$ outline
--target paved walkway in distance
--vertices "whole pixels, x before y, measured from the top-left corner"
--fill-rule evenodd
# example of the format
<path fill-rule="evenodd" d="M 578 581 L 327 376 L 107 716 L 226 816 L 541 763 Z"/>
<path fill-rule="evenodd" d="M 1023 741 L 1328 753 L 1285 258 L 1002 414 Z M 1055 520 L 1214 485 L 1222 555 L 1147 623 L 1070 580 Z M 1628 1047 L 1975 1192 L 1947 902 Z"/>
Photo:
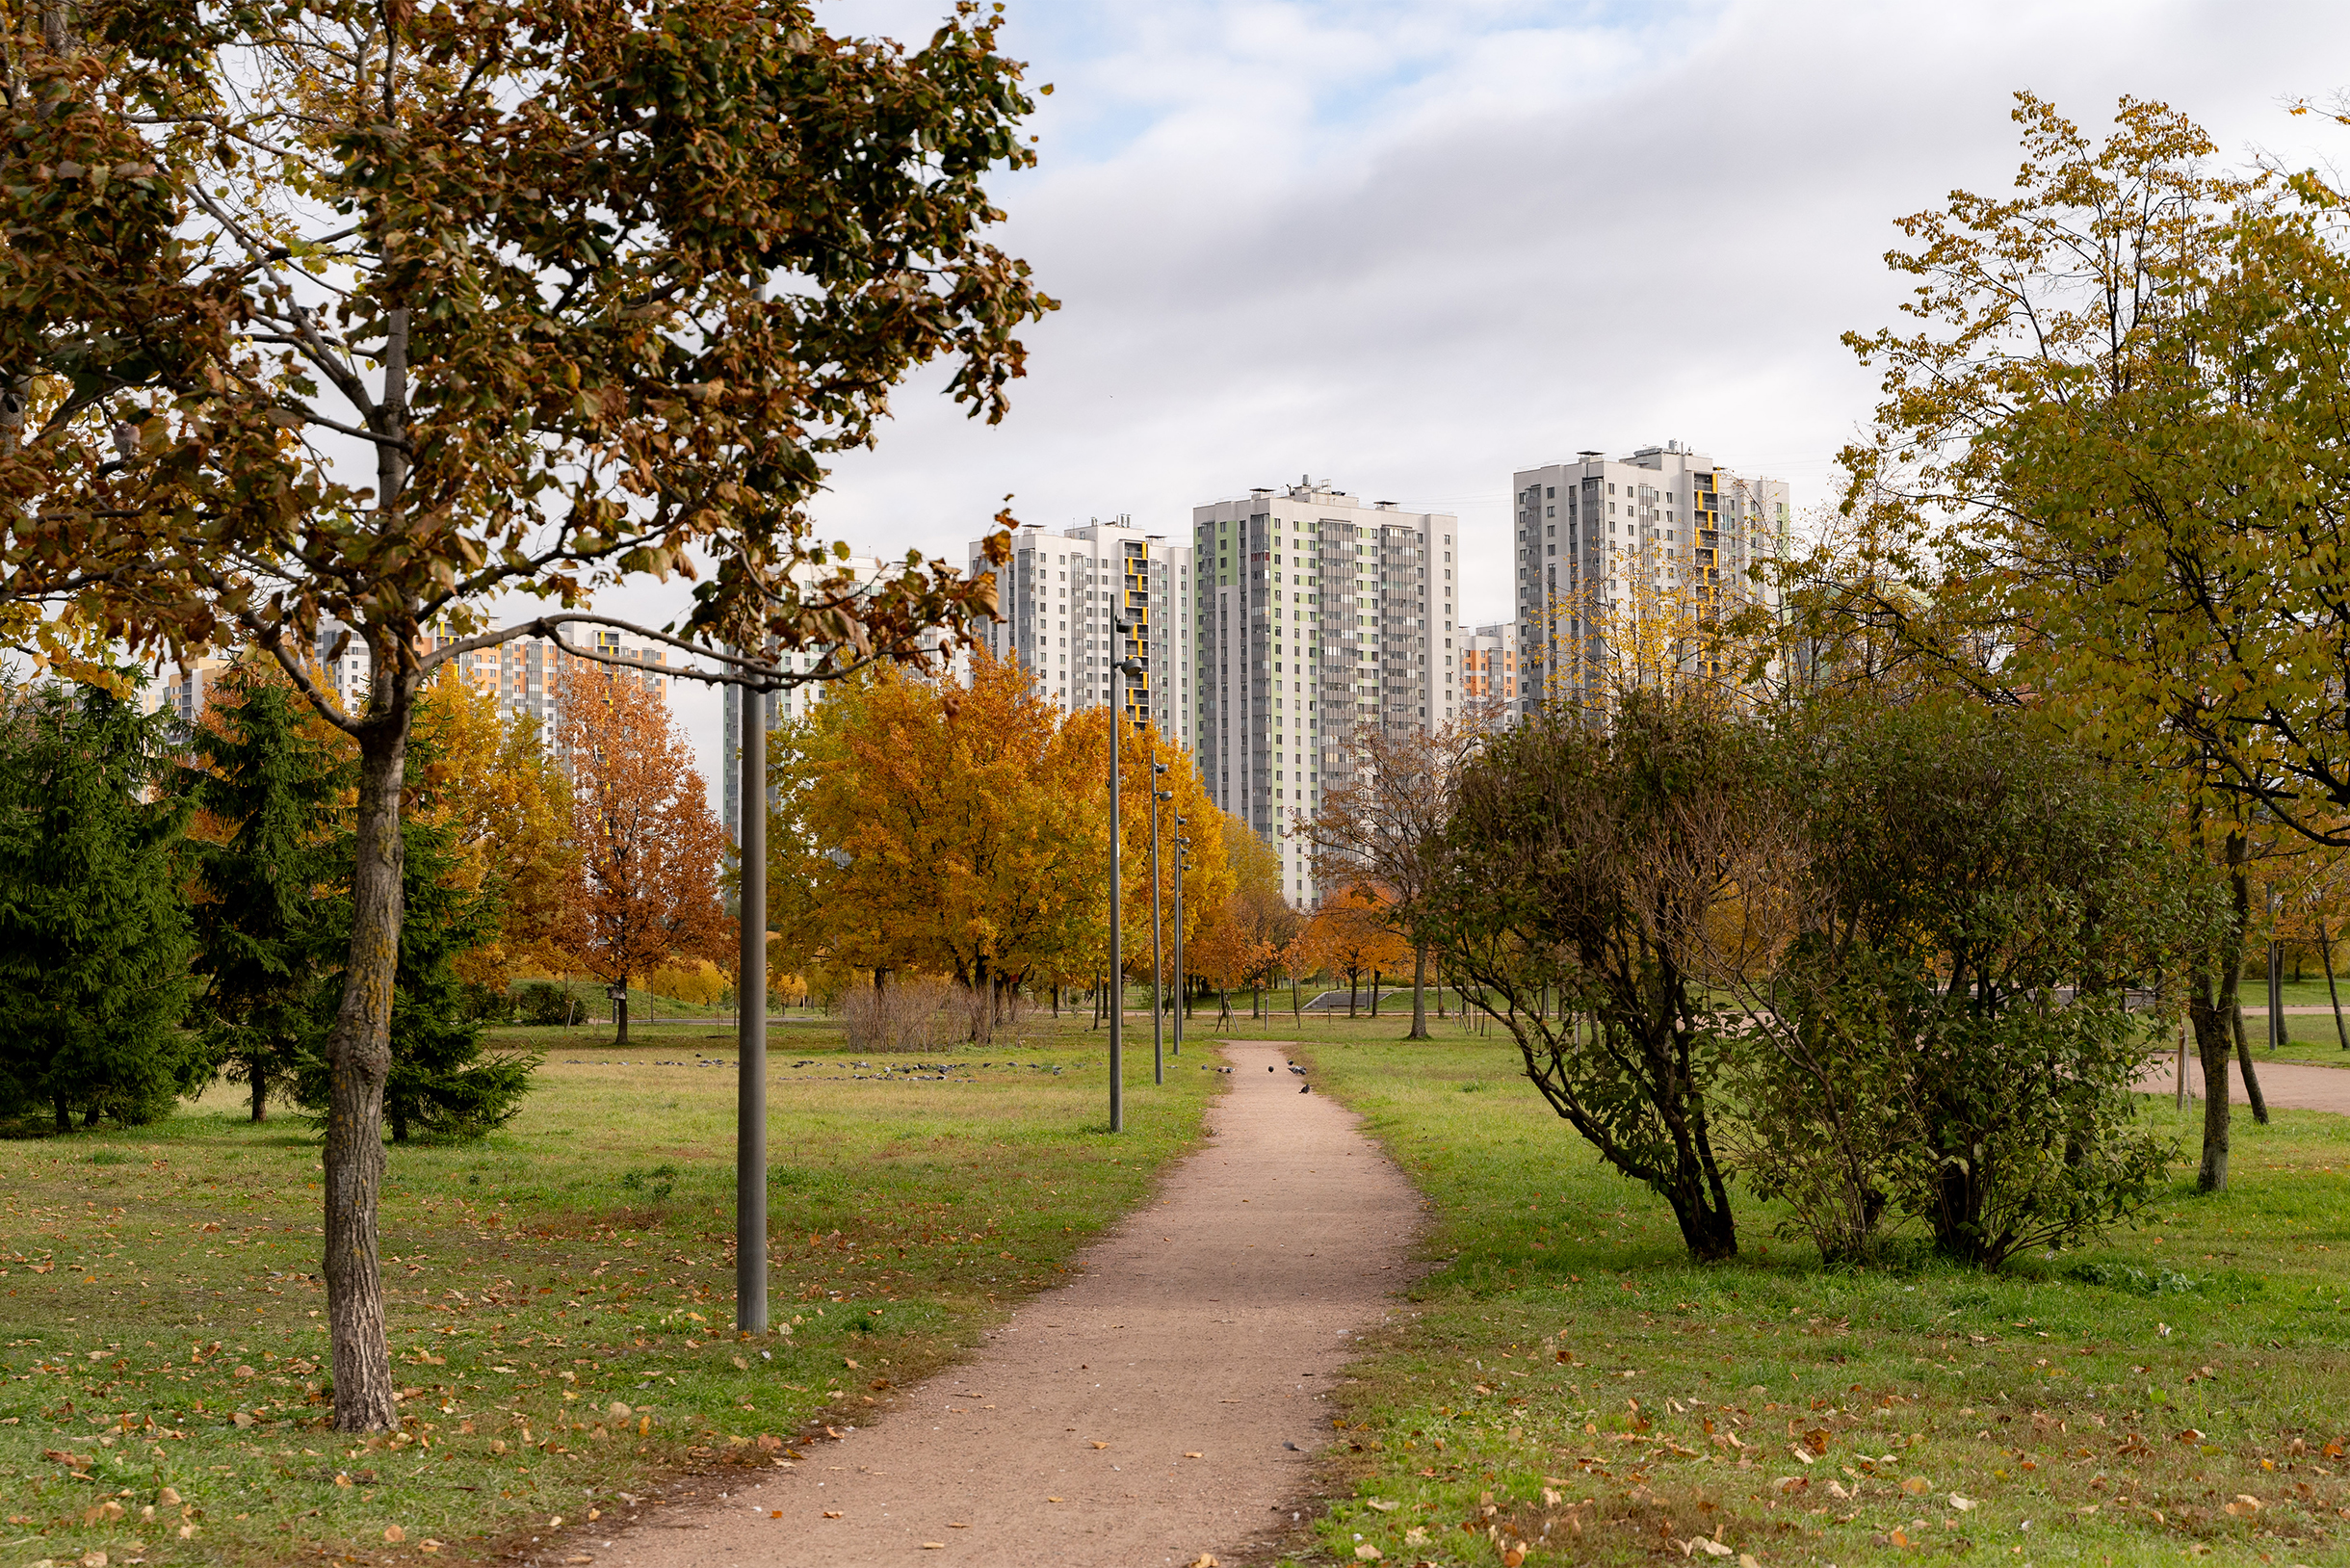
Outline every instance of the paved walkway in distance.
<path fill-rule="evenodd" d="M 2350 1113 L 2350 1070 L 2296 1062 L 2264 1060 L 2256 1047 L 2254 1067 L 2268 1106 Z M 2143 1093 L 2176 1094 L 2176 1056 L 2166 1056 L 2143 1071 L 2135 1086 Z M 2187 1061 L 2188 1091 L 2197 1101 L 2205 1098 L 2205 1079 L 2196 1056 L 2190 1051 Z M 2250 1103 L 2232 1056 L 2227 1081 L 2232 1103 L 2239 1105 Z"/>
<path fill-rule="evenodd" d="M 1277 1045 L 1226 1043 L 1234 1079 L 1208 1112 L 1214 1137 L 1169 1172 L 1161 1194 L 1086 1251 L 1079 1277 L 1023 1305 L 974 1359 L 912 1389 L 872 1426 L 810 1448 L 796 1467 L 745 1474 L 733 1498 L 600 1541 L 576 1543 L 607 1568 L 840 1568 L 901 1564 L 1051 1564 L 1076 1568 L 1157 1568 L 1273 1541 L 1274 1515 L 1305 1488 L 1310 1458 L 1330 1431 L 1326 1401 L 1355 1333 L 1378 1320 L 1403 1283 L 1423 1203 L 1405 1178 L 1357 1128 L 1357 1118 L 1319 1092 L 1302 1094 Z"/>

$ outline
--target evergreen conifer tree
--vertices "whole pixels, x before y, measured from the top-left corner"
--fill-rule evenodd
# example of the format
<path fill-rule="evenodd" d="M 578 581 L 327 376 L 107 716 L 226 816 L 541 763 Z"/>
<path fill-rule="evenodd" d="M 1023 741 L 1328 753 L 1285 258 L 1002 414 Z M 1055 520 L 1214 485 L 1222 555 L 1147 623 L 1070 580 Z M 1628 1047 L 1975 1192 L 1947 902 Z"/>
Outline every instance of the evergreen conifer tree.
<path fill-rule="evenodd" d="M 479 1020 L 470 1015 L 455 959 L 497 934 L 497 909 L 491 898 L 462 888 L 457 877 L 460 858 L 453 830 L 417 813 L 403 817 L 405 908 L 390 1021 L 391 1066 L 385 1088 L 384 1115 L 396 1142 L 405 1142 L 415 1133 L 468 1137 L 483 1134 L 515 1115 L 540 1057 L 534 1053 L 492 1052 L 483 1047 Z M 325 1058 L 314 1056 L 304 1061 L 300 1093 L 305 1106 L 323 1113 L 328 1103 L 329 1084 Z M 321 1033 L 344 991 L 339 975 L 331 977 L 316 995 Z M 329 906 L 338 932 L 347 932 L 350 914 L 347 893 Z M 346 886 L 354 841 L 346 835 L 336 851 Z"/>
<path fill-rule="evenodd" d="M 0 1114 L 46 1107 L 63 1132 L 77 1109 L 90 1125 L 103 1115 L 126 1124 L 155 1120 L 201 1079 L 202 1060 L 179 1032 L 191 991 L 189 923 L 176 872 L 185 803 L 155 795 L 164 771 L 162 723 L 96 687 L 0 693 Z"/>
<path fill-rule="evenodd" d="M 306 729 L 288 687 L 247 670 L 192 739 L 198 766 L 186 773 L 187 793 L 226 836 L 221 842 L 189 844 L 196 897 L 192 912 L 197 943 L 196 971 L 210 982 L 196 1010 L 207 1064 L 250 1087 L 251 1120 L 264 1121 L 269 1095 L 293 1090 L 303 1058 L 319 1054 L 325 1033 L 315 996 L 337 932 L 318 896 L 335 873 L 334 835 L 341 793 L 349 786 L 351 769 Z"/>

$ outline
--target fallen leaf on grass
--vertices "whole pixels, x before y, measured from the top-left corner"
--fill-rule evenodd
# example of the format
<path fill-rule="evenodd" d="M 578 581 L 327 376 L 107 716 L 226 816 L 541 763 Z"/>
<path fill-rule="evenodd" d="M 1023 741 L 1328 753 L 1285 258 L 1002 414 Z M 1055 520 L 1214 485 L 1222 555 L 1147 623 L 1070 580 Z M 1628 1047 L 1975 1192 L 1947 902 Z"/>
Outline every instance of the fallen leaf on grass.
<path fill-rule="evenodd" d="M 1366 1542 L 1357 1544 L 1354 1550 L 1354 1555 L 1358 1560 L 1369 1561 L 1375 1561 L 1383 1559 L 1383 1553 L 1372 1544 Z"/>
<path fill-rule="evenodd" d="M 386 1542 L 397 1543 L 405 1541 L 405 1537 L 404 1528 L 398 1525 L 393 1525 L 388 1527 L 383 1530 L 382 1537 Z"/>
<path fill-rule="evenodd" d="M 2247 1517 L 2257 1514 L 2263 1505 L 2259 1500 L 2252 1496 L 2239 1494 L 2234 1500 L 2224 1505 L 2224 1511 L 2232 1516 Z"/>
<path fill-rule="evenodd" d="M 1377 1498 L 1366 1499 L 1368 1506 L 1376 1511 L 1383 1512 L 1392 1511 L 1399 1505 L 1396 1501 Z"/>
<path fill-rule="evenodd" d="M 1948 1502 L 1953 1508 L 1960 1511 L 1971 1510 L 1977 1505 L 1975 1501 L 1968 1499 L 1958 1494 L 1954 1493 L 1949 1496 Z"/>
<path fill-rule="evenodd" d="M 1930 1483 L 1924 1477 L 1913 1476 L 1902 1481 L 1902 1488 L 1906 1493 L 1921 1496 L 1930 1490 Z"/>

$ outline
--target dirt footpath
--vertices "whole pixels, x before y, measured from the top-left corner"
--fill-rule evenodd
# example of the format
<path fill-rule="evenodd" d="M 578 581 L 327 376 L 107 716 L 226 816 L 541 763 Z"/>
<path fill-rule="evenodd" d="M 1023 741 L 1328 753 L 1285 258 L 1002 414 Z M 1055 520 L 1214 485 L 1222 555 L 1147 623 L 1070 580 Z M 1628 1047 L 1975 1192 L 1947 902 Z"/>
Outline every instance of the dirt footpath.
<path fill-rule="evenodd" d="M 2266 1102 L 2272 1108 L 2293 1108 L 2350 1113 L 2350 1070 L 2296 1062 L 2262 1060 L 2256 1049 L 2255 1069 Z M 2141 1074 L 2136 1086 L 2142 1093 L 2176 1093 L 2175 1058 L 2166 1057 Z M 2197 1058 L 2191 1053 L 2187 1059 L 2188 1092 L 2197 1101 L 2206 1099 L 2204 1075 Z M 2228 1083 L 2232 1104 L 2244 1105 L 2250 1103 L 2232 1058 Z"/>
<path fill-rule="evenodd" d="M 1279 1048 L 1245 1042 L 1222 1047 L 1234 1082 L 1211 1110 L 1209 1146 L 1172 1169 L 1162 1195 L 1084 1254 L 1084 1275 L 1020 1308 L 973 1361 L 914 1389 L 874 1426 L 807 1450 L 803 1463 L 744 1478 L 733 1499 L 587 1547 L 606 1568 L 791 1568 L 879 1564 L 1180 1565 L 1272 1540 L 1330 1428 L 1327 1399 L 1358 1331 L 1377 1321 L 1403 1282 L 1423 1200 L 1345 1111 L 1319 1092 L 1301 1094 Z"/>

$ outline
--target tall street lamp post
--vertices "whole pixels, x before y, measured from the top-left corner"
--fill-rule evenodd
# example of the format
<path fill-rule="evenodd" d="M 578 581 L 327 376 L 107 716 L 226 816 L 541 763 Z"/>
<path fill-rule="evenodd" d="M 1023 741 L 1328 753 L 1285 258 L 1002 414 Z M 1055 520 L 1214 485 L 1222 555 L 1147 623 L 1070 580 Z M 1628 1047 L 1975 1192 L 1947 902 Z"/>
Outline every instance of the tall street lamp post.
<path fill-rule="evenodd" d="M 1151 835 L 1151 856 L 1153 936 L 1152 1002 L 1153 1013 L 1154 1084 L 1164 1085 L 1162 902 L 1161 897 L 1159 802 L 1172 800 L 1171 793 L 1158 789 L 1158 776 L 1166 772 L 1167 765 L 1154 761 L 1152 765 Z"/>
<path fill-rule="evenodd" d="M 766 689 L 758 684 L 738 687 L 743 717 L 739 764 L 740 933 L 738 995 L 737 1327 L 741 1333 L 765 1333 L 769 1324 L 767 1286 L 766 1044 L 767 953 L 766 930 Z"/>
<path fill-rule="evenodd" d="M 1188 868 L 1186 854 L 1189 842 L 1181 832 L 1188 820 L 1179 814 L 1175 818 L 1177 834 L 1176 872 L 1174 879 L 1173 954 L 1175 1006 L 1173 1014 L 1171 1054 L 1180 1057 L 1184 1029 L 1185 1004 L 1183 882 L 1184 874 Z"/>
<path fill-rule="evenodd" d="M 1141 676 L 1144 667 L 1140 658 L 1129 657 L 1112 662 L 1110 682 L 1110 1130 L 1113 1134 L 1123 1131 L 1122 958 L 1121 819 L 1119 786 L 1119 741 L 1124 722 L 1124 697 L 1127 681 Z M 1124 651 L 1122 645 L 1135 625 L 1122 611 L 1113 617 L 1113 655 Z"/>

